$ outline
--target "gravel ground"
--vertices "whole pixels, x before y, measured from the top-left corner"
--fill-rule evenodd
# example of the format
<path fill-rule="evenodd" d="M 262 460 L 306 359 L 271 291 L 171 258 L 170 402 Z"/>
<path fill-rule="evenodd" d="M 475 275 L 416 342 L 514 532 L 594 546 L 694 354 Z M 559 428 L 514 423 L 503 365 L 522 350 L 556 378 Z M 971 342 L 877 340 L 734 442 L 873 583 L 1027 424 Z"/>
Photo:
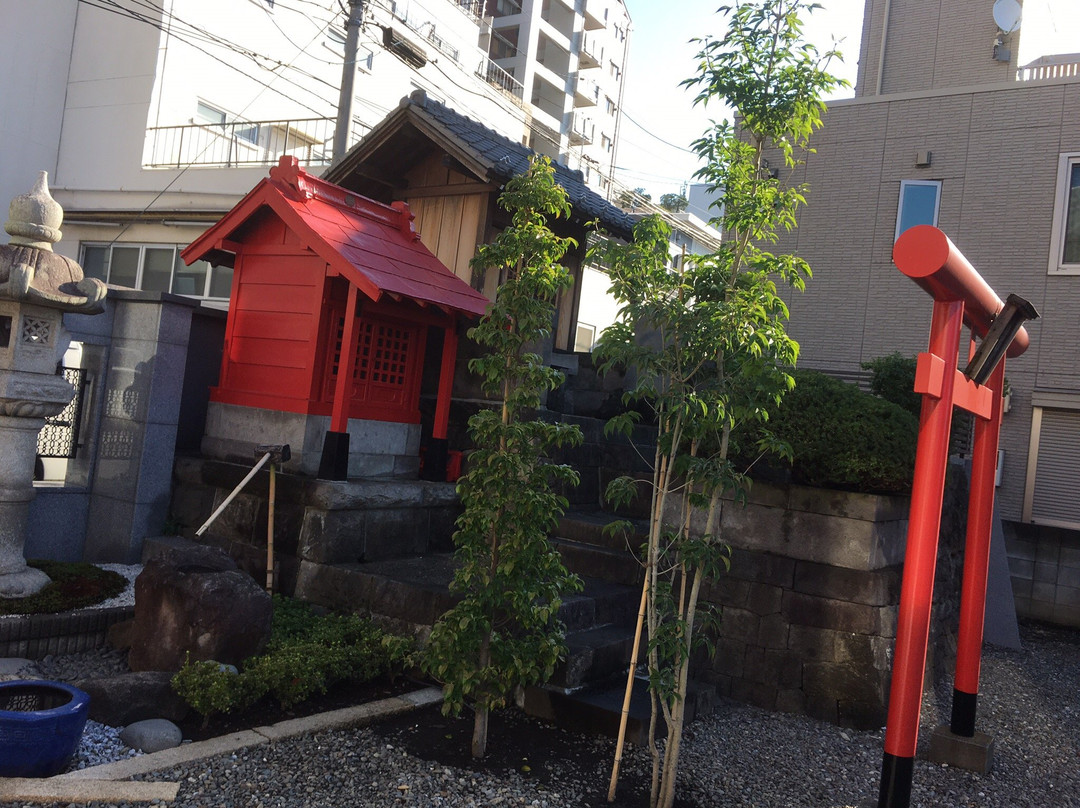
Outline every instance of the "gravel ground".
<path fill-rule="evenodd" d="M 390 737 L 370 728 L 309 735 L 185 765 L 144 779 L 181 781 L 178 808 L 221 806 L 308 808 L 327 806 L 476 806 L 521 805 L 546 807 L 600 805 L 610 768 L 611 741 L 589 739 L 583 748 L 595 748 L 596 758 L 543 762 L 550 778 L 542 782 L 528 773 L 505 771 L 494 774 L 455 768 L 414 757 Z M 912 803 L 915 808 L 974 806 L 981 808 L 1080 808 L 1080 631 L 1023 626 L 1024 651 L 987 650 L 984 660 L 978 727 L 997 739 L 994 772 L 981 776 L 917 760 Z M 857 732 L 790 715 L 774 714 L 743 705 L 726 703 L 714 715 L 688 727 L 681 768 L 680 794 L 686 806 L 853 808 L 876 804 L 883 732 Z M 924 704 L 923 739 L 948 711 L 948 682 L 939 697 Z M 624 771 L 646 770 L 644 750 L 635 750 L 623 762 Z"/>

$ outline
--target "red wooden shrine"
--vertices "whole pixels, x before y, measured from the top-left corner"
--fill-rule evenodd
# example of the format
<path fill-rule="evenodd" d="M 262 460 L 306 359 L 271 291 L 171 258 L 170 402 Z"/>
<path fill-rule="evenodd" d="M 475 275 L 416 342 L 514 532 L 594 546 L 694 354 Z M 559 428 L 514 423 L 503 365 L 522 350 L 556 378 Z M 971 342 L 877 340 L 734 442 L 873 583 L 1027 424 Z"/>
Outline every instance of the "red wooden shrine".
<path fill-rule="evenodd" d="M 413 217 L 404 201 L 384 205 L 307 174 L 293 157 L 283 157 L 277 166 L 223 218 L 182 252 L 186 264 L 201 259 L 234 267 L 220 382 L 211 392 L 211 401 L 300 414 L 331 416 L 330 435 L 324 448 L 342 440 L 346 457 L 348 418 L 419 424 L 419 389 L 429 326 L 445 330 L 433 438 L 445 440 L 456 354 L 458 316 L 481 316 L 489 301 L 452 273 L 421 242 L 411 223 Z M 320 475 L 343 480 L 343 460 L 337 457 L 337 473 Z M 331 453 L 342 454 L 340 444 Z"/>

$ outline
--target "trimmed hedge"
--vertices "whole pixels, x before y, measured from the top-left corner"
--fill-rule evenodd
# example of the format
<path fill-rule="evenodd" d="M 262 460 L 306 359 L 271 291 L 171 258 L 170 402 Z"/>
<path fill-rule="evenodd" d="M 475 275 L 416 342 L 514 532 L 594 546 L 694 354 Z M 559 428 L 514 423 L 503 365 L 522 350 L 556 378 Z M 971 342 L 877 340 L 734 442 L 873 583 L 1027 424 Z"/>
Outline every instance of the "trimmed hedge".
<path fill-rule="evenodd" d="M 861 391 L 858 387 L 817 372 L 794 371 L 797 386 L 785 396 L 768 424 L 770 431 L 791 447 L 793 455 L 790 471 L 791 481 L 806 485 L 869 493 L 906 494 L 911 490 L 919 420 L 901 406 Z M 768 464 L 776 467 L 783 461 L 767 457 Z"/>

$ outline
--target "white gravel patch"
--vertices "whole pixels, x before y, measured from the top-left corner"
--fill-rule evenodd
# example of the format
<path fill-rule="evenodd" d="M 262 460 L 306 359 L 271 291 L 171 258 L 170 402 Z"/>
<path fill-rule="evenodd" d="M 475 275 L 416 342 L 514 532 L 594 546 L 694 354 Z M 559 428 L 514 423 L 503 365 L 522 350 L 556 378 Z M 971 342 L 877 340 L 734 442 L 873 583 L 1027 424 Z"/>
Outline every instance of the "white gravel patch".
<path fill-rule="evenodd" d="M 128 583 L 125 589 L 118 595 L 80 611 L 103 609 L 118 607 L 129 607 L 135 605 L 134 581 L 143 568 L 141 564 L 128 565 L 114 564 L 96 564 L 99 568 L 116 572 L 124 576 Z"/>

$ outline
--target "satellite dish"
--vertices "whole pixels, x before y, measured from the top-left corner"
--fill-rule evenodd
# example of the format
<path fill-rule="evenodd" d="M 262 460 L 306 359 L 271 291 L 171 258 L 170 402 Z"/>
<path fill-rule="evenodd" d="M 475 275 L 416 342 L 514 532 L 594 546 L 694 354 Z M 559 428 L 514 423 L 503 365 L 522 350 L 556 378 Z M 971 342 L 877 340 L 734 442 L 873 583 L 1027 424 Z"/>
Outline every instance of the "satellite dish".
<path fill-rule="evenodd" d="M 1009 34 L 1014 32 L 1020 28 L 1022 10 L 1020 2 L 1016 0 L 995 0 L 993 8 L 993 17 L 996 24 L 1003 33 Z"/>

